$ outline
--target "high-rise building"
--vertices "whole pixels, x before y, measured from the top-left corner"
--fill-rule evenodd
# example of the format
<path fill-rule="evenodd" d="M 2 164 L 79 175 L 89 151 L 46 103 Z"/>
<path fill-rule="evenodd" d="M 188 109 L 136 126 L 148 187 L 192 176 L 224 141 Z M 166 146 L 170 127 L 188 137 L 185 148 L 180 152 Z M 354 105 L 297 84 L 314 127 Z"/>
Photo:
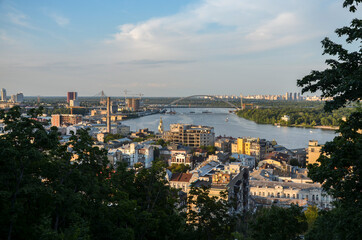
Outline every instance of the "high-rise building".
<path fill-rule="evenodd" d="M 52 126 L 60 127 L 61 126 L 64 124 L 67 125 L 73 125 L 81 122 L 82 120 L 82 115 L 74 114 L 55 114 L 53 115 L 51 120 Z"/>
<path fill-rule="evenodd" d="M 140 99 L 136 98 L 130 98 L 126 99 L 127 108 L 133 111 L 138 111 L 140 106 Z"/>
<path fill-rule="evenodd" d="M 293 100 L 295 101 L 298 100 L 297 97 L 297 93 L 295 91 L 294 96 Z"/>
<path fill-rule="evenodd" d="M 207 146 L 211 145 L 214 146 L 214 139 L 215 137 L 214 128 L 212 127 L 197 125 L 199 126 L 187 124 L 170 124 L 170 131 L 166 131 L 164 134 L 164 139 L 171 142 L 188 146 L 194 147 Z"/>
<path fill-rule="evenodd" d="M 1 101 L 6 101 L 7 100 L 6 89 L 2 88 L 1 91 Z"/>
<path fill-rule="evenodd" d="M 17 98 L 17 102 L 23 102 L 24 98 L 24 97 L 23 93 L 18 93 L 16 94 Z"/>
<path fill-rule="evenodd" d="M 285 95 L 285 100 L 289 100 L 289 93 L 287 91 Z"/>
<path fill-rule="evenodd" d="M 67 92 L 67 103 L 70 103 L 70 100 L 77 100 L 77 92 Z"/>
<path fill-rule="evenodd" d="M 287 100 L 293 100 L 293 93 L 291 93 L 293 92 L 289 93 L 289 99 Z"/>
<path fill-rule="evenodd" d="M 297 100 L 301 100 L 301 96 L 299 92 L 298 95 Z"/>
<path fill-rule="evenodd" d="M 23 97 L 24 99 L 23 93 L 16 93 L 18 94 L 11 95 L 11 102 L 15 103 L 19 103 L 23 102 Z"/>

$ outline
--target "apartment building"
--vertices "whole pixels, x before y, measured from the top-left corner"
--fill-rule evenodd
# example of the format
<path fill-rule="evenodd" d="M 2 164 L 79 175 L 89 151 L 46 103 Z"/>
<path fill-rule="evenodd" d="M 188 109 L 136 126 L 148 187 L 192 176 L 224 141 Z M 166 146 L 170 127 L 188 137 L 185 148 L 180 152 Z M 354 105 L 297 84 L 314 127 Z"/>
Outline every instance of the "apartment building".
<path fill-rule="evenodd" d="M 212 127 L 198 125 L 182 124 L 170 124 L 170 131 L 166 131 L 163 136 L 165 141 L 169 141 L 174 143 L 192 147 L 198 147 L 205 146 L 214 145 L 214 139 L 215 137 L 214 128 Z"/>
<path fill-rule="evenodd" d="M 72 125 L 77 124 L 81 122 L 83 118 L 82 115 L 76 114 L 53 114 L 52 117 L 51 122 L 53 127 L 54 126 L 59 127 L 63 125 Z"/>

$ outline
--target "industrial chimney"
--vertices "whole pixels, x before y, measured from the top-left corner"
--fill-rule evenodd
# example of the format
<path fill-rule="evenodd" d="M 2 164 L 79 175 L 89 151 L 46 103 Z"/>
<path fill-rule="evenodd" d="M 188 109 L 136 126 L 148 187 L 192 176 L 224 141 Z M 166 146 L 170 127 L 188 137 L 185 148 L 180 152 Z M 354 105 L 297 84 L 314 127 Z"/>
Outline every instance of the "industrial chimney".
<path fill-rule="evenodd" d="M 110 97 L 107 97 L 107 115 L 106 119 L 107 127 L 107 133 L 111 133 L 111 119 L 110 108 L 111 110 L 110 105 Z"/>

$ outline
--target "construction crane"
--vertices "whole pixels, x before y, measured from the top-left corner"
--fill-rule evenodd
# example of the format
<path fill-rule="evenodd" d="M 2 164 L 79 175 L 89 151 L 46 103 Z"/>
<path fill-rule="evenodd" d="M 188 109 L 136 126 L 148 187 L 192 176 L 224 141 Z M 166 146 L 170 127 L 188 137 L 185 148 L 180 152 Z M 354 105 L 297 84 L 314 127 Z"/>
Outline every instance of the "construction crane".
<path fill-rule="evenodd" d="M 125 103 L 127 98 L 127 93 L 131 92 L 130 91 L 126 89 L 124 90 L 123 90 L 125 98 Z"/>
<path fill-rule="evenodd" d="M 141 93 L 138 94 L 141 102 L 142 99 L 142 95 L 143 96 L 145 95 Z"/>
<path fill-rule="evenodd" d="M 102 91 L 98 93 L 95 95 L 93 96 L 96 97 L 100 97 L 100 104 L 102 105 L 106 105 L 107 97 L 108 96 L 104 93 L 103 89 Z"/>

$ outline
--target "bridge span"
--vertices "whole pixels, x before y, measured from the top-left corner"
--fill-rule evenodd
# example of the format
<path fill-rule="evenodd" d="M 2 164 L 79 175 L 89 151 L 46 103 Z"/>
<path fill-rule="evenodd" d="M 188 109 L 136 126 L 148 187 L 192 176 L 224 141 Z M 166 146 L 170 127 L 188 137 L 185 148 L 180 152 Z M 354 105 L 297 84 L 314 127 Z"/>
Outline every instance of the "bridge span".
<path fill-rule="evenodd" d="M 177 103 L 182 101 L 183 100 L 192 98 L 197 97 L 208 97 L 218 101 L 221 101 L 227 104 L 231 107 L 237 109 L 235 110 L 239 110 L 242 108 L 240 108 L 234 104 L 231 103 L 223 99 L 219 98 L 215 96 L 209 95 L 190 95 L 192 96 L 182 97 L 180 98 L 171 102 L 171 103 L 163 105 L 165 106 L 163 107 L 168 108 Z"/>

